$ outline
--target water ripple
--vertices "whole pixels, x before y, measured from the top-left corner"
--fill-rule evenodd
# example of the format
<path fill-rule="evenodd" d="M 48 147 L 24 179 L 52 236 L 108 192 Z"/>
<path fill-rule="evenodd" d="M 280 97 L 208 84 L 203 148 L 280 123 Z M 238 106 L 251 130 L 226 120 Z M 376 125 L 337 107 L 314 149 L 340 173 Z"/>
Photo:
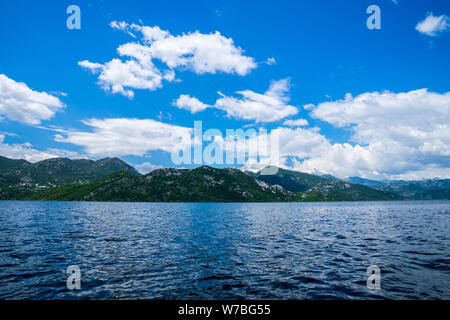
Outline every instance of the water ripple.
<path fill-rule="evenodd" d="M 450 201 L 328 203 L 212 204 L 20 202 L 4 201 L 0 203 L 0 299 L 450 299 Z M 66 268 L 71 265 L 78 265 L 82 273 L 81 291 L 69 291 L 66 285 Z M 366 284 L 367 279 L 366 270 L 369 265 L 378 265 L 382 271 L 381 290 L 368 290 Z"/>

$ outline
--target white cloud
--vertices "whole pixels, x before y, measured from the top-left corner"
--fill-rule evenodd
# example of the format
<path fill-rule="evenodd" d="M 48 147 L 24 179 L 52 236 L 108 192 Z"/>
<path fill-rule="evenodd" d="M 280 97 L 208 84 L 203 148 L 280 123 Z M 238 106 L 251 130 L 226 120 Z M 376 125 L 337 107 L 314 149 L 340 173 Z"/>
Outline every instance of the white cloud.
<path fill-rule="evenodd" d="M 90 70 L 93 73 L 100 73 L 98 80 L 98 84 L 106 91 L 110 91 L 113 93 L 119 93 L 130 98 L 134 98 L 134 92 L 127 88 L 142 89 L 155 90 L 162 87 L 163 76 L 157 68 L 152 63 L 147 63 L 145 67 L 137 61 L 131 60 L 124 62 L 118 59 L 114 59 L 102 65 L 90 63 L 89 61 L 83 61 L 79 62 L 79 65 Z"/>
<path fill-rule="evenodd" d="M 36 162 L 51 158 L 66 157 L 72 158 L 79 157 L 78 153 L 70 151 L 58 149 L 49 149 L 46 151 L 40 151 L 34 148 L 30 143 L 14 144 L 9 144 L 5 142 L 5 135 L 0 133 L 0 155 L 12 159 L 24 159 L 30 162 Z"/>
<path fill-rule="evenodd" d="M 364 93 L 355 97 L 349 94 L 342 100 L 321 103 L 311 111 L 311 115 L 339 127 L 351 126 L 355 132 L 354 140 L 363 143 L 371 143 L 377 141 L 382 137 L 390 136 L 392 140 L 404 142 L 405 139 L 421 139 L 432 136 L 440 139 L 442 130 L 450 125 L 449 121 L 450 115 L 450 92 L 442 94 L 430 92 L 426 89 L 421 89 L 404 93 L 394 93 L 387 91 L 381 93 L 377 92 Z M 449 152 L 450 143 L 444 152 Z"/>
<path fill-rule="evenodd" d="M 267 154 L 263 153 L 261 158 L 258 161 L 254 158 L 249 158 L 244 167 L 244 170 L 257 171 L 268 165 L 274 165 L 285 168 L 297 170 L 298 168 L 294 167 L 290 167 L 286 165 L 288 158 L 309 159 L 309 158 L 325 154 L 330 150 L 331 146 L 330 142 L 320 133 L 318 128 L 311 128 L 307 129 L 301 128 L 295 128 L 279 127 L 270 131 L 270 134 L 277 136 L 279 140 L 278 144 L 279 148 L 278 152 L 269 146 L 265 145 L 267 138 L 259 134 L 254 136 L 250 139 L 249 145 L 258 145 L 260 150 L 272 150 Z M 302 171 L 314 173 L 313 170 L 304 169 Z M 238 145 L 238 150 L 244 148 Z M 279 159 L 273 158 L 278 154 Z M 256 156 L 251 154 L 250 156 Z"/>
<path fill-rule="evenodd" d="M 175 100 L 172 104 L 177 107 L 181 109 L 184 109 L 189 111 L 192 113 L 194 113 L 202 111 L 211 106 L 208 105 L 203 103 L 196 98 L 195 97 L 191 97 L 188 95 L 180 95 L 178 99 Z"/>
<path fill-rule="evenodd" d="M 376 145 L 362 146 L 358 144 L 354 145 L 347 143 L 331 143 L 327 138 L 316 131 L 304 129 L 299 131 L 288 128 L 277 128 L 283 130 L 280 140 L 280 159 L 272 159 L 262 158 L 259 162 L 252 158 L 248 160 L 244 167 L 245 170 L 257 171 L 268 165 L 277 165 L 283 168 L 316 174 L 330 174 L 343 178 L 353 176 L 375 179 L 399 179 L 414 180 L 437 177 L 444 178 L 450 178 L 450 170 L 448 166 L 449 161 L 448 157 L 439 159 L 433 163 L 417 158 L 410 158 L 411 153 L 403 154 L 401 150 L 394 148 L 386 150 L 386 145 L 380 144 Z M 288 158 L 292 163 L 287 165 Z"/>
<path fill-rule="evenodd" d="M 292 128 L 280 127 L 273 130 L 279 135 L 280 157 L 293 156 L 300 158 L 308 158 L 315 155 L 326 153 L 329 148 L 330 144 L 328 140 L 324 136 L 320 134 L 318 128 L 312 128 L 308 129 L 300 128 Z"/>
<path fill-rule="evenodd" d="M 236 47 L 232 39 L 224 37 L 218 32 L 207 34 L 203 34 L 198 31 L 175 36 L 157 26 L 151 27 L 114 21 L 109 24 L 112 28 L 124 31 L 135 37 L 131 30 L 141 35 L 141 41 L 128 43 L 120 46 L 117 50 L 120 57 L 129 57 L 130 59 L 125 61 L 115 59 L 103 64 L 91 62 L 87 60 L 79 62 L 79 65 L 95 73 L 100 73 L 98 83 L 105 90 L 132 98 L 134 94 L 133 89 L 140 89 L 155 90 L 162 87 L 162 81 L 175 81 L 175 69 L 182 70 L 190 70 L 198 74 L 222 72 L 244 76 L 257 66 L 252 57 L 245 56 L 243 51 L 240 47 Z M 154 60 L 158 60 L 167 66 L 167 70 L 161 70 L 155 66 Z"/>
<path fill-rule="evenodd" d="M 191 143 L 192 129 L 164 123 L 149 119 L 140 119 L 113 118 L 109 119 L 92 119 L 83 121 L 84 124 L 93 128 L 93 131 L 88 132 L 80 131 L 69 131 L 63 135 L 59 134 L 55 136 L 55 140 L 59 142 L 70 143 L 83 147 L 86 154 L 90 156 L 119 156 L 128 155 L 145 156 L 149 151 L 156 150 L 160 150 L 168 152 L 177 151 L 183 148 Z"/>
<path fill-rule="evenodd" d="M 438 170 L 446 170 L 450 176 L 450 92 L 442 94 L 430 92 L 425 89 L 421 89 L 404 93 L 378 92 L 365 93 L 355 97 L 348 93 L 343 100 L 321 103 L 312 109 L 311 116 L 328 122 L 337 127 L 349 128 L 353 131 L 352 140 L 357 145 L 343 144 L 334 144 L 326 153 L 319 155 L 313 155 L 298 167 L 308 171 L 317 170 L 342 176 L 357 175 L 375 178 L 386 178 L 411 175 L 414 171 L 424 174 L 430 169 L 428 177 Z"/>
<path fill-rule="evenodd" d="M 135 165 L 135 167 L 139 173 L 143 174 L 147 174 L 156 169 L 159 169 L 164 167 L 160 165 L 156 165 L 149 163 L 151 162 L 144 162 L 144 163 L 137 165 Z"/>
<path fill-rule="evenodd" d="M 281 80 L 272 82 L 269 89 L 263 94 L 256 93 L 250 90 L 238 91 L 237 93 L 244 97 L 239 99 L 239 98 L 224 96 L 216 101 L 215 107 L 226 112 L 229 117 L 247 120 L 253 120 L 257 122 L 273 122 L 294 115 L 298 113 L 298 109 L 293 106 L 287 104 L 290 99 L 287 93 L 290 88 L 289 79 L 283 79 Z"/>
<path fill-rule="evenodd" d="M 271 57 L 265 60 L 267 61 L 263 62 L 268 65 L 273 65 L 277 62 L 276 61 L 274 57 Z"/>
<path fill-rule="evenodd" d="M 287 168 L 286 164 L 288 157 L 293 157 L 301 159 L 308 159 L 315 156 L 325 154 L 330 150 L 331 144 L 324 136 L 320 134 L 318 128 L 311 128 L 307 129 L 301 128 L 296 128 L 278 127 L 267 133 L 278 138 L 278 150 L 273 146 L 269 145 L 267 136 L 263 134 L 259 133 L 252 136 L 248 144 L 250 146 L 257 146 L 258 154 L 254 153 L 249 153 L 249 157 L 262 156 L 257 162 L 254 158 L 249 158 L 244 167 L 245 170 L 258 170 L 267 165 L 275 165 Z M 245 145 L 241 144 L 237 144 L 237 150 L 245 150 Z M 307 172 L 313 172 L 309 170 Z"/>
<path fill-rule="evenodd" d="M 48 120 L 58 111 L 66 106 L 56 97 L 44 92 L 38 92 L 31 89 L 24 83 L 15 81 L 0 73 L 0 118 L 5 117 L 11 120 L 29 124 L 39 124 L 44 120 Z"/>
<path fill-rule="evenodd" d="M 344 143 L 333 143 L 316 128 L 287 128 L 283 127 L 275 129 L 280 138 L 279 163 L 284 167 L 300 171 L 318 174 L 330 174 L 340 177 L 358 176 L 375 179 L 395 179 L 450 178 L 450 92 L 441 94 L 422 89 L 403 93 L 379 92 L 365 93 L 353 98 L 351 94 L 346 95 L 345 99 L 308 106 L 311 116 L 330 123 L 336 127 L 352 131 L 351 141 Z M 250 158 L 245 168 L 260 168 L 262 164 Z"/>
<path fill-rule="evenodd" d="M 429 36 L 435 36 L 439 33 L 444 32 L 450 30 L 450 19 L 448 15 L 435 16 L 430 12 L 423 21 L 419 22 L 416 26 L 416 30 L 420 32 Z"/>
<path fill-rule="evenodd" d="M 48 92 L 48 94 L 62 97 L 66 97 L 69 95 L 65 92 L 59 91 L 52 91 Z"/>
<path fill-rule="evenodd" d="M 117 29 L 122 31 L 126 31 L 127 27 L 128 29 L 128 24 L 125 22 L 112 21 L 110 24 L 110 27 L 114 29 Z"/>
<path fill-rule="evenodd" d="M 284 79 L 277 81 L 272 81 L 269 89 L 264 94 L 256 93 L 250 90 L 236 92 L 244 98 L 238 98 L 226 96 L 219 92 L 222 97 L 217 100 L 214 105 L 208 107 L 219 109 L 225 111 L 228 117 L 247 120 L 253 120 L 257 122 L 273 122 L 299 113 L 296 107 L 287 104 L 290 100 L 287 94 L 290 87 L 289 79 Z M 201 111 L 209 106 L 201 102 L 196 98 L 191 97 L 187 95 L 181 95 L 175 103 L 178 107 L 182 106 L 192 112 Z"/>
<path fill-rule="evenodd" d="M 283 125 L 288 126 L 295 127 L 299 127 L 308 126 L 309 124 L 307 120 L 305 119 L 297 119 L 295 120 L 287 120 L 283 122 Z"/>

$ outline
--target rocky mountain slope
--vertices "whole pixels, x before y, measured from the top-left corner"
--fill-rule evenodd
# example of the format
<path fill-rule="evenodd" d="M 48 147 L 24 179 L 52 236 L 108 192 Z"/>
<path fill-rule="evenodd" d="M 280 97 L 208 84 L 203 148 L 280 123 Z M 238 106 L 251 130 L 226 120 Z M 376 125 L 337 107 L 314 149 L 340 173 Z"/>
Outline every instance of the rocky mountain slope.
<path fill-rule="evenodd" d="M 264 170 L 256 174 L 256 178 L 269 184 L 276 184 L 281 186 L 285 189 L 289 191 L 298 193 L 301 201 L 350 201 L 393 200 L 401 200 L 403 197 L 387 191 L 378 191 L 362 185 L 341 181 L 333 177 L 329 178 L 290 170 L 279 169 L 275 175 L 263 175 Z"/>

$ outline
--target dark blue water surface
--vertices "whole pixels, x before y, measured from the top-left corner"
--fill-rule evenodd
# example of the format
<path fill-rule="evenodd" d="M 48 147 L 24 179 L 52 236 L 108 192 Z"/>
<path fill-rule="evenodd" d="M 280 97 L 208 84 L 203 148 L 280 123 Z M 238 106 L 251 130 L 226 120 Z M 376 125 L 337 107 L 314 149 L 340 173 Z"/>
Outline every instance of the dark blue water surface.
<path fill-rule="evenodd" d="M 298 299 L 358 299 L 377 298 L 400 299 L 450 299 L 450 201 L 322 203 L 205 204 L 133 203 L 14 202 L 4 201 L 0 205 L 0 299 L 7 299 Z M 66 287 L 67 269 L 69 265 L 78 265 L 81 270 L 81 290 L 71 291 Z M 371 264 L 381 267 L 381 290 L 368 289 L 366 271 Z"/>

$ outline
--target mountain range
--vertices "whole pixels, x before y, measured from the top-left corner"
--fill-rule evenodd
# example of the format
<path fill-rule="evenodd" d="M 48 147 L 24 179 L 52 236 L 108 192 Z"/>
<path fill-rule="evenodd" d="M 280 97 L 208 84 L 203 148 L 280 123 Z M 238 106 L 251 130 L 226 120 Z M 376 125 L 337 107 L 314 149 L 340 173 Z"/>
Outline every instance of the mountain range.
<path fill-rule="evenodd" d="M 139 174 L 134 168 L 118 158 L 107 158 L 95 161 L 91 160 L 73 160 L 62 158 L 50 159 L 35 163 L 31 163 L 24 160 L 16 160 L 0 157 L 0 200 L 42 200 L 75 201 L 127 201 L 160 202 L 242 202 L 341 201 L 363 201 L 417 199 L 450 199 L 450 180 L 429 180 L 417 182 L 397 181 L 390 182 L 369 180 L 355 177 L 343 181 L 330 175 L 321 176 L 278 168 L 272 168 L 275 174 L 267 174 L 268 170 L 252 173 L 230 168 L 221 169 L 204 166 L 193 169 L 157 169 L 145 175 Z"/>
<path fill-rule="evenodd" d="M 385 181 L 380 181 L 364 179 L 357 177 L 353 177 L 346 180 L 353 183 L 358 183 L 377 190 L 386 191 L 401 195 L 402 196 L 409 199 L 422 200 L 431 200 L 450 199 L 450 179 L 431 179 L 419 181 L 405 181 L 401 180 Z"/>

